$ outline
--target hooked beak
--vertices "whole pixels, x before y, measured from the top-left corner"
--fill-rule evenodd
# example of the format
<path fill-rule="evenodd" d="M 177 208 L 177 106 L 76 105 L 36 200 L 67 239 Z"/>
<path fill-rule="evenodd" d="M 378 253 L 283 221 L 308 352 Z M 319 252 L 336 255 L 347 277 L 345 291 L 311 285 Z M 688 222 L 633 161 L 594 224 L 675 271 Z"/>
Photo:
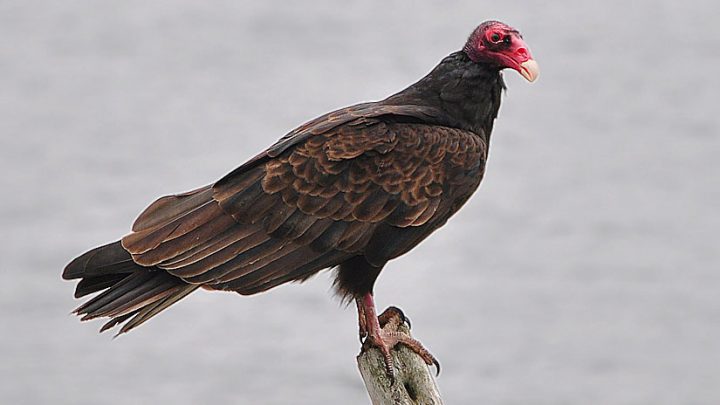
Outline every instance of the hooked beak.
<path fill-rule="evenodd" d="M 539 66 L 537 62 L 533 59 L 529 59 L 524 62 L 520 63 L 518 71 L 524 78 L 530 82 L 534 82 L 539 75 Z"/>
<path fill-rule="evenodd" d="M 521 37 L 517 36 L 512 39 L 513 40 L 512 44 L 506 52 L 506 57 L 511 60 L 509 61 L 508 66 L 519 72 L 524 78 L 530 82 L 534 82 L 539 77 L 539 65 L 533 58 L 528 46 Z"/>

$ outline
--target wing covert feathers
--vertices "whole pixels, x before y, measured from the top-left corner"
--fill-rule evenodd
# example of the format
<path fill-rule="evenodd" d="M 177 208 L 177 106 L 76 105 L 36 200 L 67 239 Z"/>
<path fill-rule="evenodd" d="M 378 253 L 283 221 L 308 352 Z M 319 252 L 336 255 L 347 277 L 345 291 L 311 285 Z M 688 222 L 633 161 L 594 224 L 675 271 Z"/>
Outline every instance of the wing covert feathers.
<path fill-rule="evenodd" d="M 133 227 L 135 231 L 122 239 L 122 245 L 131 254 L 133 263 L 163 270 L 187 283 L 223 289 L 230 287 L 243 290 L 241 282 L 255 272 L 271 284 L 270 275 L 280 280 L 291 274 L 306 277 L 305 272 L 295 273 L 295 269 L 306 268 L 310 262 L 323 263 L 322 256 L 347 258 L 364 253 L 380 225 L 401 228 L 420 227 L 448 214 L 453 208 L 446 202 L 456 197 L 447 193 L 448 182 L 458 182 L 468 178 L 467 173 L 482 170 L 486 147 L 478 136 L 458 129 L 420 124 L 387 122 L 364 117 L 342 125 L 317 124 L 329 128 L 326 132 L 307 127 L 298 133 L 311 134 L 276 157 L 227 176 L 211 187 L 204 187 L 187 193 L 160 198 L 142 213 Z M 409 230 L 396 236 L 401 239 L 416 232 Z M 397 251 L 388 251 L 384 260 L 397 256 Z M 417 232 L 431 232 L 434 227 L 428 226 Z M 280 270 L 275 263 L 284 263 Z"/>
<path fill-rule="evenodd" d="M 120 334 L 133 329 L 201 286 L 249 295 L 292 281 L 304 280 L 323 268 L 335 266 L 352 257 L 365 256 L 368 263 L 381 268 L 386 261 L 407 251 L 426 237 L 458 209 L 481 181 L 486 155 L 486 145 L 480 136 L 460 129 L 419 123 L 434 113 L 432 109 L 416 106 L 389 106 L 367 103 L 328 114 L 296 129 L 267 150 L 215 183 L 189 192 L 160 198 L 141 213 L 133 225 L 132 232 L 120 241 L 97 248 L 80 256 L 67 266 L 63 274 L 66 279 L 81 279 L 76 290 L 76 297 L 101 292 L 75 311 L 85 319 L 110 317 L 103 330 L 123 323 Z"/>

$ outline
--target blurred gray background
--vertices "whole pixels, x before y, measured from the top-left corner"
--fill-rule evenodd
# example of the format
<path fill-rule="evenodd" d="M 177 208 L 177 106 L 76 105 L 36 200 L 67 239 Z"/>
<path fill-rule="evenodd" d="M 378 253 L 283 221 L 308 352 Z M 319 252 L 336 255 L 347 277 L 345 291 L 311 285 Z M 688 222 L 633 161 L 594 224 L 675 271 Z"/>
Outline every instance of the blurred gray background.
<path fill-rule="evenodd" d="M 78 303 L 71 297 L 74 285 L 59 278 L 63 266 L 78 253 L 126 234 L 137 213 L 159 195 L 188 190 L 214 181 L 299 124 L 329 110 L 362 101 L 380 99 L 419 79 L 447 54 L 460 48 L 471 30 L 484 19 L 500 19 L 520 29 L 543 70 L 539 81 L 530 85 L 514 72 L 505 72 L 508 89 L 493 136 L 488 173 L 480 191 L 450 223 L 413 252 L 389 264 L 377 283 L 378 306 L 399 305 L 412 317 L 415 333 L 444 364 L 439 386 L 449 404 L 720 404 L 720 214 L 720 142 L 718 110 L 720 43 L 716 1 L 575 2 L 430 1 L 419 4 L 391 1 L 337 2 L 107 1 L 0 1 L 0 272 L 0 402 L 4 404 L 142 404 L 171 403 L 364 404 L 368 402 L 354 359 L 359 349 L 355 308 L 343 308 L 331 294 L 329 273 L 255 297 L 198 292 L 128 336 L 96 335 L 101 322 L 82 324 L 68 314 Z"/>

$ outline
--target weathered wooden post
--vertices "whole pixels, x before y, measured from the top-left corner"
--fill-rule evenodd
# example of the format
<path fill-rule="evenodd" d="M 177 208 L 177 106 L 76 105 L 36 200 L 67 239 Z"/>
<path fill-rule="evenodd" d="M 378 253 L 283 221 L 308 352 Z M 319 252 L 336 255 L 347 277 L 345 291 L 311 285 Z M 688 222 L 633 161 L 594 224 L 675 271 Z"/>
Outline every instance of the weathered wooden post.
<path fill-rule="evenodd" d="M 382 354 L 378 348 L 364 349 L 357 358 L 358 366 L 373 405 L 438 405 L 442 403 L 439 391 L 429 367 L 419 355 L 400 343 L 391 350 L 396 370 L 395 380 L 393 383 L 387 374 Z M 385 326 L 409 334 L 409 328 L 404 324 L 391 323 Z"/>

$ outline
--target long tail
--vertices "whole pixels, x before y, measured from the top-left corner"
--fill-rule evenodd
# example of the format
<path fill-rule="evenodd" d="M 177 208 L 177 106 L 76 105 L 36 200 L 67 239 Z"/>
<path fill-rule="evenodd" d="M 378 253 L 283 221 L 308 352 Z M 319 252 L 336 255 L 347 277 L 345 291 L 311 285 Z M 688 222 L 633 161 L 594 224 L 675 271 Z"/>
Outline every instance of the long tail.
<path fill-rule="evenodd" d="M 131 256 L 118 241 L 90 250 L 67 265 L 62 275 L 65 280 L 80 279 L 75 291 L 75 297 L 79 298 L 92 293 L 105 290 L 83 304 L 74 311 L 83 321 L 101 317 L 112 318 L 100 328 L 101 332 L 123 323 L 118 335 L 129 331 L 140 325 L 197 289 L 198 285 L 187 284 L 182 280 L 156 268 L 140 266 L 133 261 Z"/>

